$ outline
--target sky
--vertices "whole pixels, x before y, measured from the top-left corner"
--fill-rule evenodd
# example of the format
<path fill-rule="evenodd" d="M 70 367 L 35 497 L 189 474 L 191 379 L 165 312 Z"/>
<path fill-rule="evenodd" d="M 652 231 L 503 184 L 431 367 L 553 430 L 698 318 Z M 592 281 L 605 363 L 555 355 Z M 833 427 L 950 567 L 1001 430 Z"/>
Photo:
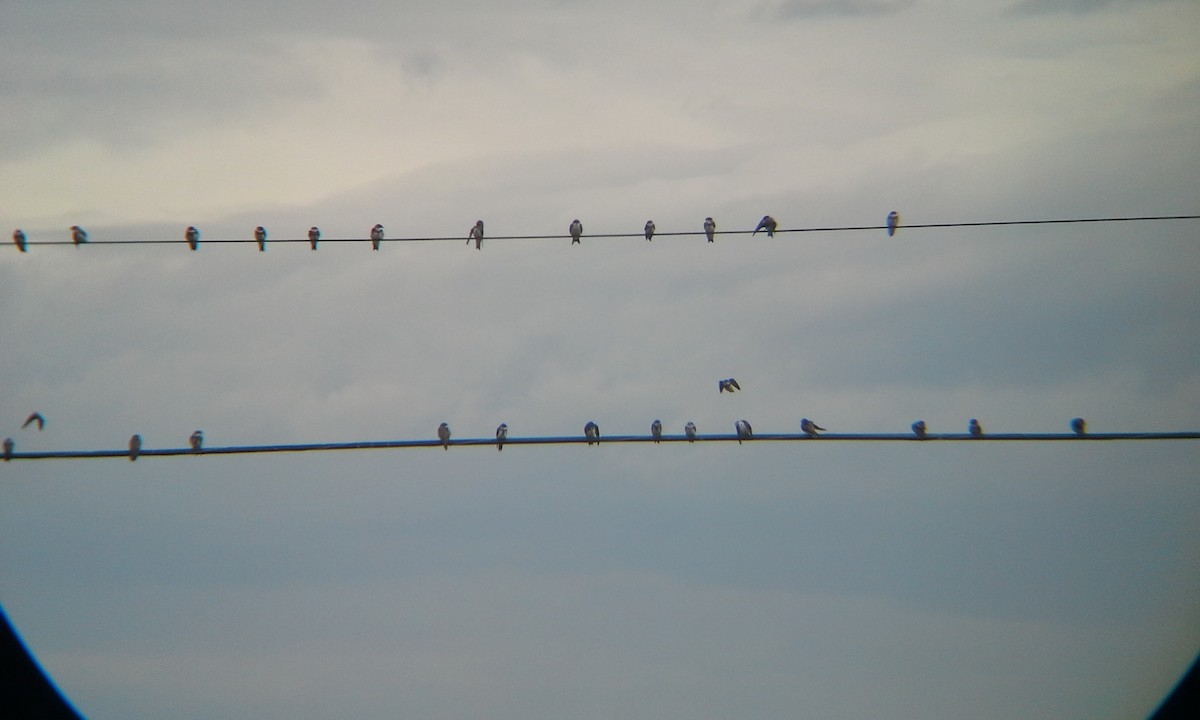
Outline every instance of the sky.
<path fill-rule="evenodd" d="M 1200 5 L 1182 0 L 1013 0 L 984 3 L 884 0 L 318 2 L 4 2 L 0 3 L 0 433 L 21 451 L 120 449 L 138 432 L 148 448 L 180 448 L 200 428 L 209 446 L 430 439 L 444 420 L 458 438 L 489 438 L 502 420 L 513 437 L 578 435 L 590 420 L 606 435 L 645 434 L 656 417 L 675 435 L 692 419 L 703 434 L 728 434 L 742 417 L 761 433 L 794 433 L 805 416 L 834 432 L 902 433 L 919 417 L 936 433 L 963 432 L 972 416 L 989 432 L 1060 433 L 1078 415 L 1096 432 L 1200 430 L 1200 227 L 1197 220 L 922 229 L 902 225 L 1200 213 Z M 41 664 L 86 718 L 415 718 L 1126 718 L 1147 716 L 1200 650 L 1200 449 L 1194 441 L 1063 443 L 830 443 L 804 442 L 518 446 L 93 460 L 16 460 L 0 465 L 0 603 Z M 895 208 L 901 230 L 743 235 L 598 238 L 589 233 L 698 232 L 707 215 L 723 230 L 749 230 L 768 212 L 785 228 L 876 226 Z M 188 224 L 210 239 L 305 237 L 310 225 L 360 244 L 182 245 Z M 365 237 L 376 222 L 392 237 L 465 237 L 477 218 L 490 236 L 563 234 L 564 238 L 386 244 L 373 253 Z M 21 227 L 32 241 L 67 240 L 78 223 L 95 245 L 15 247 L 6 237 Z M 180 245 L 97 246 L 106 240 L 180 240 Z M 44 431 L 19 428 L 34 409 L 47 417 Z M 564 237 L 573 218 L 585 225 L 580 246 Z M 716 381 L 730 376 L 743 391 L 719 395 Z"/>

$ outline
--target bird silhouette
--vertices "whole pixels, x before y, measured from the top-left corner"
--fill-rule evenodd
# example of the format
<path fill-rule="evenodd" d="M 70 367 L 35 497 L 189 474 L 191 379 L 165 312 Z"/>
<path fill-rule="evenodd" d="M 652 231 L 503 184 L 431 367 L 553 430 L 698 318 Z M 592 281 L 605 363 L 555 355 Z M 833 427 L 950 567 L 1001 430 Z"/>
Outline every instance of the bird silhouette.
<path fill-rule="evenodd" d="M 1086 422 L 1083 418 L 1076 417 L 1070 421 L 1070 427 L 1075 434 L 1081 437 L 1087 435 Z"/>
<path fill-rule="evenodd" d="M 971 437 L 976 438 L 982 437 L 983 433 L 982 427 L 977 419 L 971 418 L 968 425 L 968 431 Z"/>
<path fill-rule="evenodd" d="M 35 422 L 39 431 L 43 430 L 45 425 L 45 417 L 39 412 L 35 411 L 29 415 L 22 425 L 22 430 Z"/>
<path fill-rule="evenodd" d="M 477 221 L 470 231 L 467 240 L 468 246 L 473 238 L 477 250 L 481 250 L 481 246 L 484 235 L 484 221 L 478 219 Z"/>
<path fill-rule="evenodd" d="M 719 394 L 727 391 L 731 393 L 741 389 L 740 386 L 734 378 L 729 378 L 725 379 L 719 380 Z"/>
<path fill-rule="evenodd" d="M 6 463 L 10 460 L 14 450 L 15 444 L 12 438 L 6 438 L 3 442 L 3 459 Z"/>
<path fill-rule="evenodd" d="M 818 435 L 817 431 L 825 431 L 826 429 L 817 425 L 812 421 L 807 418 L 802 418 L 801 423 L 801 430 L 811 437 L 817 437 Z"/>
<path fill-rule="evenodd" d="M 600 442 L 600 433 L 598 425 L 592 421 L 585 423 L 584 432 L 585 437 L 588 438 L 588 445 L 592 445 L 594 440 L 595 444 Z"/>
<path fill-rule="evenodd" d="M 651 425 L 651 434 L 654 442 L 659 443 L 661 439 L 663 428 L 661 421 L 655 418 Z"/>
<path fill-rule="evenodd" d="M 258 244 L 260 251 L 261 252 L 265 251 L 265 245 L 267 238 L 267 232 L 263 226 L 257 226 L 254 232 L 254 236 Z"/>
<path fill-rule="evenodd" d="M 887 232 L 889 237 L 893 236 L 899 225 L 899 212 L 892 210 L 887 217 Z"/>
<path fill-rule="evenodd" d="M 697 433 L 697 429 L 693 421 L 688 421 L 685 426 L 684 430 L 689 443 L 694 443 Z"/>
<path fill-rule="evenodd" d="M 317 248 L 321 233 L 318 227 L 314 226 L 308 230 L 308 237 L 310 241 L 311 250 L 315 251 Z"/>
<path fill-rule="evenodd" d="M 765 230 L 768 237 L 773 237 L 777 224 L 776 220 L 771 215 L 764 215 L 756 227 L 752 235 L 756 235 L 759 230 Z"/>
<path fill-rule="evenodd" d="M 20 229 L 16 229 L 13 233 L 12 237 L 20 252 L 25 253 L 26 251 L 26 234 Z"/>
<path fill-rule="evenodd" d="M 655 232 L 656 228 L 655 224 L 653 220 L 648 220 L 645 225 L 644 228 L 645 239 L 648 241 L 652 241 L 653 236 Z"/>
<path fill-rule="evenodd" d="M 437 429 L 437 435 L 442 444 L 444 450 L 448 450 L 448 446 L 451 435 L 451 430 L 446 422 L 442 422 Z"/>
<path fill-rule="evenodd" d="M 141 450 L 142 444 L 142 439 L 139 433 L 131 436 L 129 443 L 129 458 L 131 462 L 136 460 Z"/>
<path fill-rule="evenodd" d="M 190 445 L 193 452 L 199 452 L 201 451 L 204 439 L 204 433 L 200 430 L 195 430 L 189 438 Z"/>
<path fill-rule="evenodd" d="M 918 420 L 913 423 L 911 427 L 914 434 L 918 439 L 926 439 L 926 423 L 922 420 Z"/>
<path fill-rule="evenodd" d="M 508 427 L 506 423 L 502 423 L 496 428 L 497 451 L 502 451 L 504 443 L 507 438 Z"/>
<path fill-rule="evenodd" d="M 569 231 L 572 238 L 572 244 L 581 244 L 580 240 L 583 229 L 579 219 L 575 219 L 569 226 Z"/>
<path fill-rule="evenodd" d="M 748 440 L 753 438 L 752 428 L 749 422 L 743 419 L 736 421 L 735 428 L 739 445 L 742 444 L 742 440 Z"/>
<path fill-rule="evenodd" d="M 384 228 L 381 224 L 377 224 L 371 229 L 370 236 L 373 250 L 378 251 L 379 249 L 380 243 L 384 238 Z"/>
<path fill-rule="evenodd" d="M 72 232 L 72 239 L 76 247 L 77 247 L 81 244 L 89 242 L 88 233 L 78 225 L 72 225 L 70 228 Z"/>
<path fill-rule="evenodd" d="M 707 238 L 707 242 L 712 243 L 714 242 L 714 236 L 716 228 L 716 224 L 712 217 L 706 217 L 703 226 Z"/>
<path fill-rule="evenodd" d="M 185 233 L 185 238 L 191 250 L 196 251 L 197 250 L 200 238 L 200 233 L 196 227 L 192 226 L 188 226 Z"/>

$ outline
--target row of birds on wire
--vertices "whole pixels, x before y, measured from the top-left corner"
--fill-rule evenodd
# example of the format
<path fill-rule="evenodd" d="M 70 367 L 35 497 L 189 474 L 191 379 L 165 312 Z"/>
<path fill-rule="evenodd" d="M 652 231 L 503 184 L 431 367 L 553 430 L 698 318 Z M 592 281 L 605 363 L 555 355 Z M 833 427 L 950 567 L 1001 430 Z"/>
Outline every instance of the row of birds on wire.
<path fill-rule="evenodd" d="M 738 444 L 755 439 L 752 427 L 748 420 L 742 419 L 733 423 Z M 600 426 L 594 421 L 588 421 L 583 427 L 583 436 L 589 446 L 601 442 Z M 801 418 L 800 430 L 809 437 L 815 439 L 828 430 L 808 418 Z M 436 437 L 445 451 L 449 449 L 452 432 L 448 422 L 441 422 L 436 431 Z M 130 461 L 136 461 L 143 448 L 143 441 L 140 434 L 135 434 L 130 437 L 128 454 Z M 192 451 L 198 453 L 203 452 L 204 436 L 203 430 L 196 430 L 189 437 L 188 442 Z M 508 439 L 508 424 L 503 422 L 495 430 L 495 441 L 498 451 L 502 451 L 505 443 Z M 33 412 L 22 426 L 22 430 L 35 424 L 40 432 L 45 426 L 45 417 L 39 412 Z M 663 439 L 664 424 L 656 418 L 650 425 L 650 437 L 656 444 Z M 1087 434 L 1086 422 L 1083 418 L 1075 418 L 1070 421 L 1071 431 L 1081 438 Z M 967 430 L 970 437 L 978 439 L 984 436 L 983 428 L 977 419 L 970 418 Z M 912 434 L 918 439 L 924 439 L 928 436 L 925 420 L 918 420 L 911 424 Z M 11 437 L 2 441 L 3 461 L 10 461 L 15 451 L 15 443 Z M 684 436 L 688 442 L 696 442 L 698 430 L 694 422 L 689 420 L 684 426 Z M 721 391 L 738 387 L 735 379 L 721 380 Z"/>
<path fill-rule="evenodd" d="M 478 220 L 470 229 L 466 237 L 468 246 L 473 242 L 477 250 L 481 250 L 485 234 L 484 220 Z M 764 232 L 769 237 L 774 237 L 779 223 L 770 215 L 764 215 L 750 235 Z M 201 242 L 201 231 L 194 226 L 187 226 L 183 239 L 192 251 L 197 251 Z M 373 250 L 377 251 L 386 239 L 384 225 L 376 224 L 370 229 L 369 238 Z M 575 219 L 567 226 L 571 244 L 582 244 L 583 226 L 579 219 Z M 87 231 L 77 225 L 71 225 L 71 242 L 77 247 L 90 241 Z M 268 240 L 268 231 L 261 225 L 254 229 L 252 235 L 261 253 L 265 252 Z M 702 227 L 708 243 L 714 243 L 718 228 L 712 217 L 706 217 Z M 21 253 L 25 253 L 30 243 L 24 230 L 18 229 L 12 235 L 13 241 Z M 886 217 L 886 228 L 888 236 L 893 236 L 900 224 L 899 214 L 894 210 Z M 317 250 L 321 237 L 321 230 L 315 226 L 308 231 L 308 239 L 312 250 Z M 657 231 L 654 221 L 648 219 L 643 228 L 645 241 L 652 241 Z"/>

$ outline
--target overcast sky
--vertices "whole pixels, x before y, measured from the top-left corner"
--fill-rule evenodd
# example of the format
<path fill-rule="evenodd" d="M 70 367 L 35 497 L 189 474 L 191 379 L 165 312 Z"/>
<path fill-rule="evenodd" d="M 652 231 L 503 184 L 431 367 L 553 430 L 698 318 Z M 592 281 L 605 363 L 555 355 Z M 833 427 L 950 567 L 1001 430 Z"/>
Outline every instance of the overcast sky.
<path fill-rule="evenodd" d="M 730 433 L 740 417 L 760 432 L 796 432 L 805 415 L 836 432 L 903 432 L 919 417 L 935 432 L 963 432 L 973 416 L 990 432 L 1064 432 L 1075 415 L 1096 431 L 1200 430 L 1200 223 L 1188 221 L 785 234 L 758 236 L 529 240 L 368 245 L 234 244 L 16 248 L 6 238 L 18 226 L 34 241 L 68 240 L 74 223 L 101 241 L 177 239 L 193 224 L 209 239 L 247 239 L 260 223 L 276 238 L 365 236 L 376 222 L 391 236 L 462 236 L 481 217 L 490 236 L 564 234 L 575 217 L 588 233 L 696 232 L 707 215 L 723 230 L 750 230 L 768 212 L 785 228 L 878 225 L 895 208 L 905 224 L 1200 213 L 1200 5 L 1186 0 L 1034 0 L 982 3 L 897 0 L 291 2 L 3 1 L 0 8 L 0 433 L 23 450 L 121 449 L 136 431 L 150 448 L 180 448 L 198 427 L 210 446 L 431 438 L 444 420 L 459 438 L 489 437 L 503 420 L 513 436 L 576 435 L 590 419 L 607 435 L 646 433 L 656 417 L 675 435 L 692 419 L 703 433 Z M 1200 445 L 1188 443 L 800 443 L 470 447 L 301 454 L 14 462 L 0 465 L 0 603 L 44 666 L 87 718 L 792 718 L 1133 718 L 1147 715 L 1200 649 Z M 19 427 L 33 409 L 47 416 L 44 432 Z M 718 395 L 717 379 L 734 376 L 744 390 Z"/>

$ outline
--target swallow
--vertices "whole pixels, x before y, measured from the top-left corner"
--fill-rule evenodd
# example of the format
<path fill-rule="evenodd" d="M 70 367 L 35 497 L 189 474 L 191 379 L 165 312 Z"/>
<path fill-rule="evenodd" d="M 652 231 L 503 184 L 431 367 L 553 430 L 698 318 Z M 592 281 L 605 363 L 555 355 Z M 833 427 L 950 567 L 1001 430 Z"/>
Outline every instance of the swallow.
<path fill-rule="evenodd" d="M 497 450 L 502 452 L 503 445 L 507 437 L 508 427 L 506 423 L 501 423 L 496 430 Z"/>
<path fill-rule="evenodd" d="M 6 438 L 3 442 L 3 459 L 6 463 L 10 460 L 14 450 L 15 444 L 12 438 Z"/>
<path fill-rule="evenodd" d="M 16 229 L 13 233 L 12 237 L 20 252 L 25 253 L 26 251 L 26 234 L 20 229 Z"/>
<path fill-rule="evenodd" d="M 899 225 L 899 212 L 892 210 L 887 217 L 887 232 L 889 237 L 893 236 Z"/>
<path fill-rule="evenodd" d="M 752 429 L 748 421 L 744 420 L 736 421 L 735 426 L 739 445 L 742 444 L 743 439 L 748 440 L 753 438 Z"/>
<path fill-rule="evenodd" d="M 484 235 L 484 223 L 481 219 L 477 221 L 470 231 L 467 240 L 467 244 L 469 245 L 472 239 L 475 241 L 476 249 L 481 251 L 481 246 Z"/>
<path fill-rule="evenodd" d="M 706 217 L 703 226 L 707 238 L 707 242 L 712 243 L 714 242 L 714 236 L 716 228 L 716 224 L 712 217 Z"/>
<path fill-rule="evenodd" d="M 811 437 L 817 437 L 818 435 L 817 431 L 825 431 L 826 429 L 819 426 L 807 418 L 802 418 L 801 423 L 801 430 Z"/>
<path fill-rule="evenodd" d="M 981 426 L 977 419 L 971 418 L 968 425 L 968 432 L 972 438 L 980 438 L 984 434 Z"/>
<path fill-rule="evenodd" d="M 22 425 L 22 430 L 34 423 L 38 424 L 36 428 L 40 431 L 44 429 L 45 419 L 41 413 L 35 411 L 29 415 Z"/>
<path fill-rule="evenodd" d="M 592 445 L 593 441 L 599 444 L 600 438 L 600 433 L 597 423 L 590 421 L 585 424 L 584 431 L 585 437 L 588 438 L 588 446 Z"/>
<path fill-rule="evenodd" d="M 777 224 L 776 220 L 769 215 L 764 215 L 756 227 L 752 235 L 757 234 L 758 231 L 765 230 L 768 237 L 773 237 Z"/>
<path fill-rule="evenodd" d="M 1087 435 L 1086 425 L 1086 421 L 1082 418 L 1077 417 L 1072 419 L 1070 422 L 1070 427 L 1075 434 L 1081 437 Z"/>
<path fill-rule="evenodd" d="M 918 439 L 926 439 L 926 423 L 922 420 L 918 420 L 913 423 L 911 427 L 914 434 Z M 815 433 L 809 433 L 811 434 L 815 436 Z"/>
<path fill-rule="evenodd" d="M 202 430 L 195 430 L 188 439 L 193 452 L 200 452 L 202 448 L 204 437 Z"/>
<path fill-rule="evenodd" d="M 688 421 L 685 426 L 684 430 L 689 443 L 694 443 L 697 433 L 697 429 L 693 421 Z"/>
<path fill-rule="evenodd" d="M 451 434 L 451 430 L 446 422 L 442 422 L 437 429 L 437 435 L 442 444 L 444 450 L 448 450 L 448 445 Z"/>
<path fill-rule="evenodd" d="M 725 379 L 719 380 L 719 394 L 727 391 L 731 393 L 741 389 L 740 386 L 734 378 Z"/>
<path fill-rule="evenodd" d="M 265 251 L 265 245 L 267 238 L 267 232 L 263 226 L 257 226 L 254 232 L 254 236 L 259 246 L 260 252 Z"/>
<path fill-rule="evenodd" d="M 195 251 L 197 250 L 200 238 L 200 232 L 194 226 L 190 226 L 186 229 L 185 238 L 191 250 Z"/>
<path fill-rule="evenodd" d="M 76 225 L 72 225 L 70 228 L 72 232 L 72 238 L 75 245 L 77 247 L 81 244 L 88 242 L 88 233 L 80 227 Z"/>
<path fill-rule="evenodd" d="M 376 224 L 372 229 L 370 233 L 370 237 L 372 244 L 373 250 L 378 251 L 379 249 L 380 243 L 384 238 L 384 227 L 380 224 Z"/>
<path fill-rule="evenodd" d="M 569 231 L 572 238 L 572 244 L 581 244 L 580 240 L 583 229 L 579 219 L 575 219 L 569 226 Z"/>
<path fill-rule="evenodd" d="M 648 220 L 644 227 L 644 232 L 646 241 L 652 241 L 653 236 L 655 232 L 656 228 L 655 224 L 653 220 Z"/>
<path fill-rule="evenodd" d="M 140 452 L 142 445 L 142 439 L 139 433 L 131 436 L 129 443 L 129 457 L 131 462 L 136 460 Z"/>
<path fill-rule="evenodd" d="M 317 248 L 321 233 L 318 227 L 314 226 L 308 230 L 308 237 L 310 241 L 311 250 L 315 251 Z"/>
<path fill-rule="evenodd" d="M 656 419 L 651 423 L 651 434 L 654 442 L 659 444 L 662 434 L 663 427 L 660 420 Z"/>

